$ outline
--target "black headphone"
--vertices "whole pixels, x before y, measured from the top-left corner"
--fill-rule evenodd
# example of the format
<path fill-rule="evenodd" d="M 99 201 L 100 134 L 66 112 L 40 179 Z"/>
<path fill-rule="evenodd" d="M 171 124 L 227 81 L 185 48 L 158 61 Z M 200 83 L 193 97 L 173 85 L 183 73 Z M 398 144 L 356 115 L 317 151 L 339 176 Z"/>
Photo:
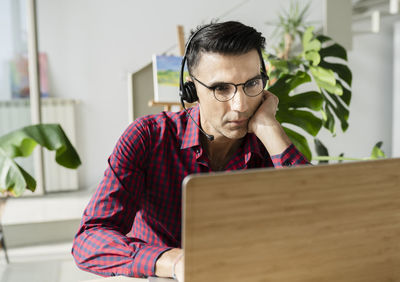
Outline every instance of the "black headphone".
<path fill-rule="evenodd" d="M 181 64 L 180 77 L 179 94 L 181 98 L 181 102 L 184 106 L 184 101 L 191 103 L 198 101 L 198 98 L 196 88 L 194 82 L 190 81 L 184 82 L 184 71 L 185 63 L 187 60 L 187 52 L 193 39 L 199 32 L 213 24 L 209 24 L 202 27 L 193 33 L 188 40 L 186 44 L 185 49 L 184 55 Z M 268 77 L 264 61 L 262 57 L 261 49 L 257 49 L 258 53 L 260 57 L 261 67 L 261 74 L 264 85 L 268 79 Z"/>

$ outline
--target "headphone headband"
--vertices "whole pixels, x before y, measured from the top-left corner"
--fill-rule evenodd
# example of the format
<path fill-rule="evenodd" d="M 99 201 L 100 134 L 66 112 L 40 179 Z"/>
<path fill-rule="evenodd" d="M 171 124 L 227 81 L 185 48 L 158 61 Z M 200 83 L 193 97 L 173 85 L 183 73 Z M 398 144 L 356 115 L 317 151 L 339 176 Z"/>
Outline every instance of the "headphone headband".
<path fill-rule="evenodd" d="M 187 52 L 189 48 L 191 42 L 196 35 L 201 31 L 210 26 L 211 26 L 211 23 L 200 28 L 193 33 L 189 38 L 186 43 L 183 58 L 181 63 L 180 80 L 179 94 L 181 98 L 183 95 L 183 87 L 184 83 L 183 79 L 185 62 L 187 61 Z"/>

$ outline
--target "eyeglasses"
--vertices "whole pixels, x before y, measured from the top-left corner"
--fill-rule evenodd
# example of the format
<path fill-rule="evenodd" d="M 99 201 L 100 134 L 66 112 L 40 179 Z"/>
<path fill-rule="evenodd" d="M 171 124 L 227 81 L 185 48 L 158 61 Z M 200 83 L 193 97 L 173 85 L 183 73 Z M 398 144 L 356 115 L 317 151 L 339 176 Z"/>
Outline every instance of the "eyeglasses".
<path fill-rule="evenodd" d="M 237 92 L 238 86 L 243 86 L 243 90 L 246 95 L 250 97 L 255 97 L 262 93 L 266 85 L 268 78 L 267 74 L 262 74 L 258 76 L 249 80 L 244 83 L 237 84 L 229 83 L 222 82 L 212 86 L 209 86 L 197 79 L 195 76 L 190 76 L 199 83 L 210 90 L 212 90 L 216 99 L 221 102 L 226 102 L 230 100 L 234 97 Z"/>

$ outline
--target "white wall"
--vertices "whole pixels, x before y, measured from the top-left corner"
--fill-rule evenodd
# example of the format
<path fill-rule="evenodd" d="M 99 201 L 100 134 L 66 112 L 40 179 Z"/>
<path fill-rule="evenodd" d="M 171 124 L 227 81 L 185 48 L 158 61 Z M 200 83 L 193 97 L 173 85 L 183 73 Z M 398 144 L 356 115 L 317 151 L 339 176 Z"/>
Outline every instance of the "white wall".
<path fill-rule="evenodd" d="M 391 156 L 392 146 L 392 129 L 393 77 L 393 19 L 383 19 L 382 23 L 381 30 L 378 34 L 369 33 L 361 34 L 355 34 L 353 37 L 353 49 L 348 52 L 349 66 L 353 73 L 352 94 L 352 98 L 350 106 L 349 127 L 345 133 L 342 133 L 340 126 L 337 126 L 337 136 L 332 139 L 328 133 L 321 134 L 321 137 L 329 149 L 331 155 L 338 155 L 344 151 L 346 157 L 353 157 L 360 158 L 369 156 L 374 145 L 379 141 L 383 141 L 383 149 L 388 156 Z M 353 30 L 358 31 L 363 31 L 368 30 L 370 23 L 368 20 L 353 25 Z"/>
<path fill-rule="evenodd" d="M 49 66 L 50 96 L 81 99 L 77 114 L 77 148 L 82 158 L 83 164 L 80 170 L 80 182 L 82 187 L 92 187 L 98 185 L 106 165 L 106 161 L 114 146 L 117 139 L 126 127 L 128 118 L 127 73 L 137 70 L 148 63 L 153 53 L 161 53 L 176 43 L 176 25 L 183 24 L 186 31 L 202 23 L 206 23 L 237 6 L 238 8 L 222 19 L 224 20 L 233 19 L 242 21 L 255 27 L 266 35 L 271 34 L 273 29 L 265 24 L 266 21 L 275 20 L 280 7 L 288 6 L 290 1 L 266 1 L 262 0 L 244 1 L 234 0 L 174 1 L 89 0 L 38 0 L 39 50 L 48 53 Z M 322 12 L 321 1 L 315 1 L 316 5 L 309 19 L 321 22 Z"/>
<path fill-rule="evenodd" d="M 222 20 L 238 20 L 255 27 L 265 35 L 268 42 L 274 28 L 264 23 L 276 20 L 281 7 L 289 7 L 290 0 L 278 1 L 252 0 L 245 1 L 233 0 L 173 1 L 91 0 L 38 0 L 39 38 L 39 49 L 48 53 L 50 78 L 50 94 L 55 97 L 74 98 L 81 100 L 77 113 L 77 147 L 84 164 L 80 170 L 80 182 L 82 187 L 93 187 L 98 185 L 106 165 L 106 161 L 117 139 L 126 127 L 128 118 L 127 73 L 137 70 L 149 62 L 152 54 L 164 52 L 176 43 L 176 25 L 182 24 L 187 32 L 198 24 L 209 22 L 212 19 L 229 12 Z M 355 38 L 353 51 L 349 52 L 350 66 L 353 71 L 353 96 L 350 117 L 350 127 L 346 135 L 341 133 L 339 128 L 337 138 L 330 138 L 328 134 L 321 136 L 333 155 L 345 152 L 347 156 L 361 157 L 369 155 L 372 146 L 379 140 L 384 140 L 384 150 L 390 154 L 391 142 L 391 135 L 392 71 L 392 42 L 391 25 L 387 25 L 379 35 L 360 35 Z M 322 23 L 322 1 L 314 0 L 308 21 Z"/>
<path fill-rule="evenodd" d="M 394 49 L 393 51 L 394 55 L 394 69 L 392 78 L 393 82 L 393 136 L 392 151 L 393 157 L 400 157 L 400 20 L 394 24 L 394 45 L 393 43 Z"/>

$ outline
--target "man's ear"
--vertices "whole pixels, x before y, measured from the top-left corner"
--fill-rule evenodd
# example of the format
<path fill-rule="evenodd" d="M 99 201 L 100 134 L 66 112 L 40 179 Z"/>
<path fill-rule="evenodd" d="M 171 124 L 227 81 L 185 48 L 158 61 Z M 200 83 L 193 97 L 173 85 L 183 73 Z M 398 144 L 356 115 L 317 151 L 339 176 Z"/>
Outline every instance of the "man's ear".
<path fill-rule="evenodd" d="M 192 78 L 190 76 L 186 76 L 185 80 L 187 81 L 185 82 L 192 81 L 193 82 Z"/>

